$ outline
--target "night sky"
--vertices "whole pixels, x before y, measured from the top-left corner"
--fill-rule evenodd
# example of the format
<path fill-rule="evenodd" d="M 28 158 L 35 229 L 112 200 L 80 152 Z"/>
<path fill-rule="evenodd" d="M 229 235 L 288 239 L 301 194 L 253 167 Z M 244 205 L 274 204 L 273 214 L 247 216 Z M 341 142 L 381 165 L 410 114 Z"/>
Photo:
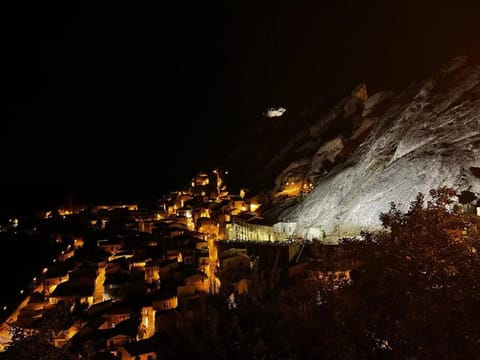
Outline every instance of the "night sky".
<path fill-rule="evenodd" d="M 196 172 L 222 163 L 229 148 L 230 135 L 243 128 L 250 128 L 265 120 L 260 114 L 267 106 L 280 105 L 286 107 L 291 122 L 303 111 L 320 111 L 347 94 L 360 82 L 366 82 L 370 93 L 385 89 L 399 90 L 457 55 L 480 56 L 480 4 L 474 0 L 404 1 L 269 1 L 134 2 L 64 1 L 9 2 L 3 8 L 2 77 L 3 97 L 0 150 L 2 167 L 0 199 L 4 210 L 30 202 L 61 199 L 68 193 L 85 200 L 157 195 L 186 186 Z M 236 164 L 225 164 L 234 171 Z"/>

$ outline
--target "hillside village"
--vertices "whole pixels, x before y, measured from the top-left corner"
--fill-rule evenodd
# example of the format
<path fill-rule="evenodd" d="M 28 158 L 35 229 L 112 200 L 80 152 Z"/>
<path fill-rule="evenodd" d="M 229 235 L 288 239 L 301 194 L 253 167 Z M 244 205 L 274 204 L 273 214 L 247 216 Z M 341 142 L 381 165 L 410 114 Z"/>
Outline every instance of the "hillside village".
<path fill-rule="evenodd" d="M 44 233 L 51 237 L 53 262 L 35 276 L 28 291 L 0 328 L 2 348 L 6 347 L 11 339 L 13 327 L 28 332 L 34 332 L 42 321 L 47 320 L 61 309 L 68 312 L 69 326 L 55 332 L 54 345 L 58 348 L 90 343 L 95 353 L 109 353 L 121 359 L 155 359 L 155 350 L 149 339 L 178 321 L 178 314 L 190 318 L 203 311 L 207 294 L 225 293 L 232 307 L 234 295 L 248 292 L 251 271 L 258 265 L 262 251 L 257 247 L 265 247 L 269 253 L 276 253 L 275 264 L 263 262 L 265 268 L 277 266 L 284 269 L 287 278 L 302 272 L 304 248 L 315 239 L 320 240 L 320 231 L 302 238 L 295 234 L 295 222 L 268 223 L 261 215 L 262 199 L 259 195 L 251 196 L 247 189 L 241 189 L 238 194 L 229 194 L 224 179 L 227 172 L 216 169 L 209 173 L 199 172 L 186 190 L 175 191 L 159 199 L 154 209 L 144 209 L 135 204 L 97 204 L 89 207 L 71 204 L 66 207 L 49 210 L 28 221 L 13 219 L 2 231 L 22 231 L 32 234 Z M 287 184 L 280 196 L 300 197 L 312 188 Z"/>

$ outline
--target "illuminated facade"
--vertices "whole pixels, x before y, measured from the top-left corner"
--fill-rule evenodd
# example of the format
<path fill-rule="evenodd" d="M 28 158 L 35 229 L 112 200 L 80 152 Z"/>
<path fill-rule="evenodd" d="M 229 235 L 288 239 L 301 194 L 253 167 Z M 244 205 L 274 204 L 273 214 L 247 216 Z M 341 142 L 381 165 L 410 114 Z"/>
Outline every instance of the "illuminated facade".
<path fill-rule="evenodd" d="M 273 226 L 267 225 L 263 218 L 259 217 L 255 214 L 249 213 L 243 213 L 232 218 L 232 223 L 227 225 L 227 240 L 238 240 L 261 241 L 273 241 L 277 239 Z"/>
<path fill-rule="evenodd" d="M 155 332 L 155 309 L 151 306 L 144 306 L 141 310 L 142 316 L 138 334 L 136 339 L 139 340 L 149 338 L 153 336 Z"/>
<path fill-rule="evenodd" d="M 278 222 L 273 225 L 274 230 L 278 235 L 279 233 L 279 237 L 285 237 L 286 239 L 291 238 L 294 236 L 297 225 L 297 223 L 295 222 Z"/>

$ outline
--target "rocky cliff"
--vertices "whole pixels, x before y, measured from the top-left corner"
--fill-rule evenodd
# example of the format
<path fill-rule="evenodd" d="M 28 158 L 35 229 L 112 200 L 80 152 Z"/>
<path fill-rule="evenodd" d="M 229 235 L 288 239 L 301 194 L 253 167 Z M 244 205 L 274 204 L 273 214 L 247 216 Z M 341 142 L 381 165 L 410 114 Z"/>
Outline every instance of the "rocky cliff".
<path fill-rule="evenodd" d="M 368 97 L 364 85 L 357 87 L 352 94 L 339 102 L 332 110 L 297 133 L 268 163 L 267 169 L 284 165 L 274 182 L 277 191 L 289 181 L 310 181 L 315 185 L 313 190 L 295 201 L 279 201 L 265 216 L 274 215 L 275 219 L 297 221 L 297 233 L 302 234 L 312 228 L 322 228 L 327 235 L 349 236 L 356 235 L 363 229 L 377 229 L 380 225 L 379 216 L 381 212 L 388 210 L 390 202 L 396 202 L 402 210 L 406 210 L 419 191 L 428 195 L 429 189 L 445 186 L 480 194 L 480 64 L 472 63 L 468 57 L 461 56 L 454 59 L 428 78 L 414 83 L 402 92 L 395 94 L 388 91 L 378 93 Z"/>

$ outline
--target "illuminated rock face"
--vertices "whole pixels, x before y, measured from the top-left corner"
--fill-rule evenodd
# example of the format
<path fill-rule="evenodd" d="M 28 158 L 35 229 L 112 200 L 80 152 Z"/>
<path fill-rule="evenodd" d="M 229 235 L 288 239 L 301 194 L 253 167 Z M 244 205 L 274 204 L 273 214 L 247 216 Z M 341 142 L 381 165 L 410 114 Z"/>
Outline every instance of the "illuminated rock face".
<path fill-rule="evenodd" d="M 306 173 L 310 166 L 310 159 L 300 159 L 289 164 L 289 166 L 283 170 L 281 174 L 275 179 L 275 186 L 274 191 L 276 192 L 280 191 L 285 188 L 286 184 L 290 182 L 297 182 L 301 183 L 304 182 L 305 178 L 304 174 Z"/>
<path fill-rule="evenodd" d="M 297 232 L 301 232 L 308 228 L 321 226 L 328 235 L 355 236 L 363 229 L 373 230 L 380 227 L 379 215 L 388 209 L 391 201 L 398 204 L 401 210 L 406 210 L 419 191 L 427 195 L 430 189 L 445 185 L 460 190 L 469 190 L 480 196 L 480 180 L 478 172 L 480 165 L 480 65 L 469 64 L 466 57 L 458 57 L 429 78 L 390 98 L 386 106 L 383 101 L 368 107 L 368 100 L 363 115 L 374 122 L 367 136 L 346 161 L 336 164 L 327 175 L 319 179 L 314 190 L 299 204 L 282 213 L 279 217 L 298 221 Z"/>

